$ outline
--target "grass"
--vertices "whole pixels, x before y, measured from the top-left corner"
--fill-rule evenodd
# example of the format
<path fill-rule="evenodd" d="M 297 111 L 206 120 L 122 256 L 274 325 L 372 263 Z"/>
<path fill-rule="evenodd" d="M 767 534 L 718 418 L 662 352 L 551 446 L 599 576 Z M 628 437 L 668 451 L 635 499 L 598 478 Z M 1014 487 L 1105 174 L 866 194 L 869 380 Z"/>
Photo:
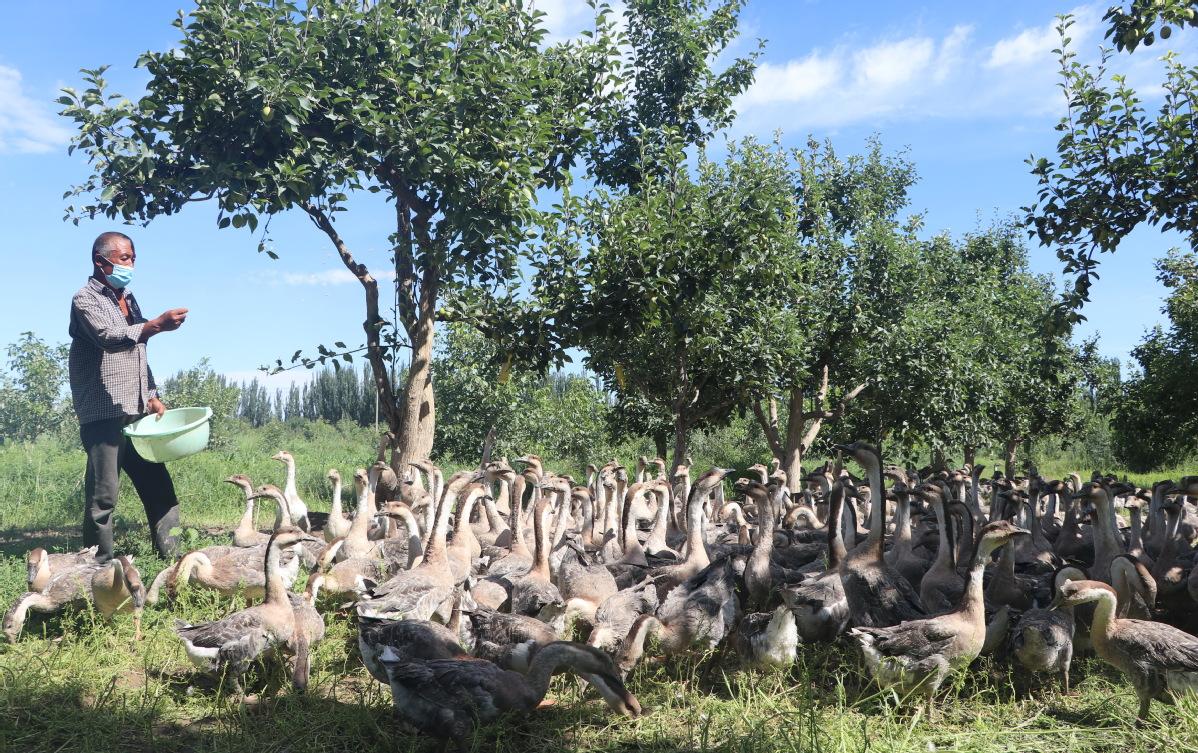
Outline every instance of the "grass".
<path fill-rule="evenodd" d="M 698 657 L 642 663 L 629 682 L 648 713 L 637 721 L 613 717 L 592 693 L 581 693 L 573 680 L 557 678 L 550 694 L 556 703 L 528 717 L 487 728 L 474 745 L 479 751 L 592 750 L 806 752 L 919 751 L 1198 751 L 1198 699 L 1188 697 L 1175 706 L 1153 705 L 1153 720 L 1142 729 L 1134 726 L 1135 698 L 1128 683 L 1094 658 L 1075 662 L 1073 694 L 1063 696 L 1055 679 L 1020 675 L 1005 661 L 986 659 L 960 677 L 943 698 L 933 721 L 892 705 L 869 685 L 852 650 L 838 645 L 803 647 L 795 667 L 785 671 L 745 671 L 728 658 Z M 16 644 L 0 648 L 0 751 L 35 753 L 66 751 L 195 751 L 239 753 L 436 750 L 434 742 L 407 734 L 392 717 L 390 691 L 372 680 L 357 660 L 354 629 L 345 614 L 327 613 L 328 636 L 315 650 L 311 685 L 305 695 L 294 694 L 280 668 L 263 667 L 252 682 L 263 701 L 249 708 L 230 702 L 210 680 L 195 675 L 171 629 L 175 618 L 193 621 L 215 618 L 238 606 L 204 591 L 189 591 L 171 608 L 146 610 L 143 639 L 136 643 L 128 616 L 107 624 L 91 611 L 63 614 L 31 629 Z M 208 543 L 218 527 L 231 527 L 242 509 L 238 492 L 219 481 L 232 472 L 248 472 L 256 482 L 281 481 L 281 467 L 268 457 L 285 446 L 298 458 L 300 492 L 315 509 L 327 509 L 328 491 L 323 474 L 332 466 L 345 473 L 374 459 L 367 434 L 319 426 L 290 430 L 277 428 L 238 434 L 219 449 L 171 465 L 190 544 Z M 70 442 L 0 446 L 0 601 L 7 605 L 23 590 L 23 553 L 37 544 L 60 550 L 78 548 L 83 456 Z M 118 512 L 118 548 L 133 553 L 147 583 L 165 564 L 151 554 L 137 497 L 126 486 Z"/>

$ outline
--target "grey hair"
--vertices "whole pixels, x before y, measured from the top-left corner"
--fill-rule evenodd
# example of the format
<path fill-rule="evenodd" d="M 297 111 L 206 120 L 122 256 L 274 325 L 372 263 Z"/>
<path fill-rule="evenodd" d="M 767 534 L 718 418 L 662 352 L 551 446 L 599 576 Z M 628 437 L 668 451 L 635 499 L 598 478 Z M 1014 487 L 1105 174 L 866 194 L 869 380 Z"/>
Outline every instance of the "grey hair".
<path fill-rule="evenodd" d="M 93 243 L 92 248 L 92 257 L 99 256 L 109 260 L 111 255 L 116 249 L 121 240 L 128 242 L 131 248 L 135 251 L 135 247 L 131 238 L 123 233 L 115 231 L 108 231 L 100 234 Z"/>

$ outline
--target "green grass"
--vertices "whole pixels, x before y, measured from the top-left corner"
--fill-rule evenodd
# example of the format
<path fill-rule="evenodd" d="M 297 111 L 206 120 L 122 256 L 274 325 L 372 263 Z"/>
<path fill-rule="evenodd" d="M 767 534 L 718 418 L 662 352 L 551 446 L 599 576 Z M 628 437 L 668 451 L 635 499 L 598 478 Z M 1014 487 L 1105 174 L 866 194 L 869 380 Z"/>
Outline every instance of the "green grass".
<path fill-rule="evenodd" d="M 835 645 L 801 648 L 798 664 L 788 671 L 757 672 L 738 669 L 731 660 L 706 657 L 644 662 L 629 682 L 648 713 L 637 721 L 613 717 L 597 699 L 566 678 L 557 678 L 550 695 L 557 703 L 526 718 L 487 728 L 476 742 L 475 750 L 819 751 L 857 753 L 864 751 L 1198 751 L 1198 699 L 1187 698 L 1176 706 L 1153 705 L 1153 722 L 1141 729 L 1133 724 L 1136 702 L 1129 685 L 1095 659 L 1075 663 L 1073 695 L 1063 696 L 1055 679 L 1022 675 L 1004 661 L 983 660 L 945 693 L 934 721 L 894 707 L 870 687 L 852 650 Z M 390 692 L 370 678 L 357 660 L 353 627 L 345 614 L 327 613 L 328 635 L 315 651 L 312 681 L 307 694 L 294 694 L 280 668 L 262 668 L 251 685 L 263 700 L 248 708 L 229 702 L 209 680 L 195 675 L 171 629 L 175 618 L 193 621 L 214 618 L 238 606 L 204 591 L 190 591 L 169 609 L 147 609 L 142 640 L 136 643 L 128 616 L 107 624 L 88 611 L 52 618 L 0 651 L 0 751 L 204 751 L 237 753 L 436 750 L 435 742 L 408 735 L 392 717 Z M 281 481 L 281 467 L 268 457 L 284 447 L 297 456 L 301 494 L 314 509 L 328 509 L 327 468 L 338 467 L 344 474 L 373 460 L 368 433 L 317 426 L 241 433 L 221 448 L 171 465 L 191 543 L 207 542 L 216 527 L 231 527 L 243 507 L 237 490 L 219 481 L 232 472 L 248 472 L 256 482 Z M 0 446 L 0 600 L 7 606 L 23 589 L 23 552 L 39 544 L 59 550 L 78 548 L 83 456 L 70 442 L 43 441 L 31 446 Z M 147 583 L 164 565 L 149 552 L 142 512 L 132 489 L 123 489 L 117 546 L 134 553 Z"/>

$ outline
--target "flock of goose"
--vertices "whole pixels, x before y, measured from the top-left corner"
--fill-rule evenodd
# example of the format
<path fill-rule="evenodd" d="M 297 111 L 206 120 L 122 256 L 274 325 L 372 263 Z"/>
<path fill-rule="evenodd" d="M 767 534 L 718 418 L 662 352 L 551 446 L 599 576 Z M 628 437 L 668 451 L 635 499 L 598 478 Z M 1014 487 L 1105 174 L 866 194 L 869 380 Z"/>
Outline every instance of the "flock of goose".
<path fill-rule="evenodd" d="M 623 680 L 642 657 L 727 648 L 748 665 L 789 665 L 802 644 L 844 640 L 857 647 L 868 673 L 899 700 L 931 704 L 945 679 L 986 652 L 1004 656 L 1030 671 L 1059 674 L 1067 694 L 1072 656 L 1091 651 L 1128 677 L 1139 698 L 1141 719 L 1155 700 L 1198 691 L 1198 637 L 1190 634 L 1198 617 L 1198 476 L 1156 483 L 1149 491 L 1097 475 L 1088 483 L 1031 477 L 982 479 L 980 466 L 936 473 L 884 465 L 876 447 L 860 441 L 837 449 L 865 469 L 863 480 L 830 463 L 805 477 L 792 494 L 784 472 L 759 465 L 730 485 L 736 497 L 725 499 L 729 468 L 714 468 L 692 480 L 689 461 L 667 475 L 665 461 L 641 458 L 632 474 L 616 461 L 589 467 L 586 484 L 549 472 L 536 456 L 496 461 L 448 477 L 432 462 L 416 462 L 402 479 L 384 461 L 352 475 L 357 504 L 351 518 L 341 511 L 342 477 L 329 470 L 333 501 L 328 514 L 310 512 L 298 494 L 294 458 L 284 451 L 274 457 L 288 469 L 284 486 L 255 485 L 243 474 L 225 480 L 244 492 L 246 510 L 229 543 L 187 552 L 145 587 L 130 556 L 97 563 L 92 550 L 67 554 L 29 553 L 28 590 L 5 614 L 3 630 L 15 642 L 30 612 L 53 612 L 85 600 L 105 617 L 131 611 L 138 626 L 145 603 L 159 604 L 187 586 L 246 595 L 254 605 L 205 624 L 175 626 L 188 656 L 199 668 L 223 676 L 239 694 L 246 669 L 269 656 L 290 655 L 295 687 L 308 683 L 310 649 L 326 632 L 321 608 L 356 619 L 362 663 L 374 678 L 391 688 L 397 715 L 420 731 L 465 748 L 477 724 L 541 704 L 553 673 L 571 671 L 596 690 L 614 712 L 635 716 L 642 710 Z M 270 533 L 254 528 L 254 506 L 266 499 L 277 511 Z M 302 569 L 308 573 L 303 594 L 291 591 Z M 1125 531 L 1117 507 L 1131 514 Z"/>

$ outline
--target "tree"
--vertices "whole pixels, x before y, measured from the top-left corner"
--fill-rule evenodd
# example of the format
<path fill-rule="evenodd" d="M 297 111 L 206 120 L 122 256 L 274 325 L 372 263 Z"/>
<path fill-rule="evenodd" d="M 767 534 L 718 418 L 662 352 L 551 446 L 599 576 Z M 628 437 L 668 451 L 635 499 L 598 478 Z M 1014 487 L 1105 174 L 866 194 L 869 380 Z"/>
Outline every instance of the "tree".
<path fill-rule="evenodd" d="M 208 358 L 203 358 L 192 368 L 181 371 L 164 381 L 161 387 L 162 399 L 171 407 L 204 406 L 213 410 L 211 441 L 217 443 L 226 438 L 230 424 L 237 415 L 240 398 L 240 389 L 237 385 L 228 383 L 225 377 L 216 373 L 209 365 Z"/>
<path fill-rule="evenodd" d="M 795 261 L 784 269 L 792 287 L 774 327 L 794 334 L 760 357 L 771 361 L 770 378 L 745 394 L 773 453 L 787 473 L 792 490 L 800 488 L 802 458 L 814 446 L 826 422 L 840 418 L 879 375 L 878 360 L 900 332 L 899 327 L 919 290 L 902 286 L 921 261 L 915 233 L 920 224 L 919 216 L 900 218 L 908 203 L 907 192 L 915 180 L 915 167 L 903 157 L 886 157 L 876 139 L 866 154 L 840 158 L 831 145 L 810 140 L 805 149 L 794 151 L 790 193 L 797 198 L 798 217 L 791 231 L 798 248 Z"/>
<path fill-rule="evenodd" d="M 183 38 L 170 51 L 145 53 L 137 63 L 150 74 L 145 96 L 134 102 L 109 93 L 102 68 L 85 72 L 86 90 L 69 90 L 60 101 L 79 129 L 72 148 L 84 151 L 95 171 L 70 193 L 86 202 L 67 211 L 75 220 L 100 215 L 145 223 L 197 201 L 215 200 L 219 225 L 256 229 L 259 218 L 298 208 L 330 240 L 345 267 L 360 281 L 365 299 L 365 349 L 384 416 L 398 440 L 392 462 L 397 468 L 432 450 L 435 413 L 430 369 L 439 302 L 460 290 L 491 288 L 513 278 L 523 255 L 536 254 L 536 244 L 526 244 L 539 188 L 557 188 L 603 102 L 615 48 L 607 13 L 598 14 L 595 32 L 576 40 L 545 47 L 542 14 L 507 0 L 312 0 L 303 6 L 284 0 L 210 0 L 176 21 Z M 378 277 L 356 258 L 337 229 L 352 193 L 381 191 L 396 209 L 392 246 L 398 321 L 386 321 L 380 312 Z M 412 349 L 402 395 L 396 395 L 388 375 L 400 346 Z M 315 365 L 350 353 L 338 342 L 334 350 L 321 345 L 315 358 L 294 354 L 291 362 Z"/>
<path fill-rule="evenodd" d="M 566 297 L 578 304 L 571 316 L 589 369 L 602 377 L 621 403 L 629 396 L 672 418 L 673 465 L 684 462 L 690 433 L 698 426 L 726 421 L 743 393 L 776 377 L 777 357 L 799 333 L 785 327 L 780 313 L 791 296 L 792 268 L 798 263 L 795 239 L 796 205 L 789 162 L 784 149 L 748 141 L 731 147 L 723 165 L 701 160 L 693 179 L 685 165 L 680 143 L 671 148 L 669 170 L 642 173 L 642 183 L 627 192 L 598 192 L 585 206 L 581 221 L 589 250 L 584 259 L 567 259 L 562 262 L 585 271 L 573 280 L 581 285 Z"/>
<path fill-rule="evenodd" d="M 731 102 L 751 85 L 762 43 L 751 55 L 735 58 L 720 72 L 713 67 L 739 33 L 739 15 L 745 0 L 627 0 L 625 14 L 629 53 L 618 78 L 614 102 L 602 111 L 598 135 L 590 154 L 594 175 L 603 185 L 632 189 L 644 183 L 645 176 L 671 168 L 670 147 L 677 143 L 701 147 L 715 134 L 732 123 L 735 116 Z"/>
<path fill-rule="evenodd" d="M 1138 368 L 1123 385 L 1123 392 L 1113 419 L 1114 444 L 1117 457 L 1134 471 L 1145 472 L 1187 459 L 1198 449 L 1198 388 L 1193 377 L 1194 364 L 1198 362 L 1198 254 L 1174 251 L 1158 263 L 1158 279 L 1171 290 L 1163 309 L 1170 321 L 1168 328 L 1155 327 L 1132 352 Z"/>
<path fill-rule="evenodd" d="M 1017 451 L 1023 442 L 1066 432 L 1075 427 L 1077 382 L 1076 355 L 1067 330 L 1045 337 L 1041 325 L 1052 309 L 1056 294 L 1049 280 L 1032 274 L 1020 228 L 1012 222 L 1000 222 L 985 231 L 967 234 L 960 243 L 941 235 L 924 244 L 916 265 L 901 280 L 911 300 L 906 315 L 897 323 L 896 334 L 879 355 L 878 376 L 859 401 L 855 425 L 873 428 L 907 453 L 929 446 L 940 460 L 949 448 L 961 448 L 965 462 L 973 462 L 978 447 L 1002 446 L 1007 473 L 1015 473 Z"/>
<path fill-rule="evenodd" d="M 63 345 L 51 346 L 30 332 L 24 332 L 16 342 L 9 345 L 6 350 L 8 358 L 7 373 L 0 373 L 0 441 L 31 441 L 43 433 L 57 429 L 70 414 L 69 404 L 62 398 L 67 381 L 67 347 Z"/>
<path fill-rule="evenodd" d="M 1114 252 L 1123 238 L 1143 222 L 1185 234 L 1192 249 L 1198 247 L 1198 177 L 1192 169 L 1198 96 L 1198 69 L 1186 67 L 1172 52 L 1166 55 L 1167 74 L 1163 86 L 1163 100 L 1155 116 L 1148 113 L 1139 94 L 1119 75 L 1110 75 L 1108 67 L 1114 51 L 1105 48 L 1096 67 L 1079 61 L 1067 35 L 1073 19 L 1064 15 L 1060 22 L 1061 45 L 1057 51 L 1068 111 L 1055 128 L 1061 133 L 1055 160 L 1045 157 L 1029 159 L 1039 185 L 1037 200 L 1025 209 L 1029 230 L 1043 245 L 1055 247 L 1067 273 L 1076 275 L 1073 287 L 1066 292 L 1057 320 L 1067 322 L 1082 319 L 1076 309 L 1089 299 L 1089 290 L 1097 274 L 1099 252 Z M 1108 12 L 1108 37 L 1114 37 L 1118 49 L 1134 50 L 1138 44 L 1151 45 L 1157 33 L 1166 38 L 1169 23 L 1196 25 L 1198 3 L 1175 0 L 1134 0 L 1128 9 L 1114 5 Z"/>
<path fill-rule="evenodd" d="M 607 449 L 604 439 L 606 408 L 603 395 L 582 376 L 561 374 L 547 376 L 513 365 L 495 344 L 467 325 L 451 324 L 441 342 L 433 367 L 439 404 L 444 407 L 435 448 L 435 457 L 471 461 L 478 457 L 483 440 L 491 430 L 495 430 L 494 456 L 513 456 L 530 453 L 561 460 L 574 460 L 579 467 L 596 459 Z"/>

